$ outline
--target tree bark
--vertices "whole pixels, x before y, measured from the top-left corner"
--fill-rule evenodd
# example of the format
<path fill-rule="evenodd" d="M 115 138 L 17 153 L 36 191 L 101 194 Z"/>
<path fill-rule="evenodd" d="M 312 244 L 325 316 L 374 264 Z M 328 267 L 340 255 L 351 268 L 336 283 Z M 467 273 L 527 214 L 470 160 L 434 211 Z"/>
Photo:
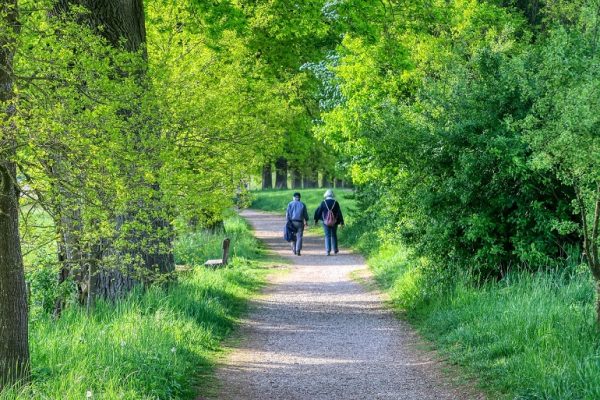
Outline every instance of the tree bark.
<path fill-rule="evenodd" d="M 57 8 L 68 11 L 70 4 L 80 5 L 91 11 L 84 16 L 80 22 L 86 23 L 100 35 L 107 39 L 112 46 L 118 48 L 124 46 L 125 50 L 133 52 L 141 50 L 145 52 L 146 32 L 143 5 L 143 0 L 57 0 Z"/>
<path fill-rule="evenodd" d="M 310 172 L 304 176 L 304 188 L 317 188 L 318 186 L 318 172 L 316 171 L 312 171 Z"/>
<path fill-rule="evenodd" d="M 61 266 L 57 279 L 59 285 L 67 281 L 71 273 L 76 275 L 76 282 L 80 281 L 79 277 L 83 274 L 84 247 L 81 240 L 84 227 L 82 216 L 83 203 L 79 197 L 72 192 L 65 183 L 71 175 L 66 165 L 63 154 L 55 153 L 50 155 L 50 159 L 42 163 L 45 169 L 46 174 L 50 177 L 54 187 L 47 196 L 37 192 L 38 200 L 48 209 L 53 216 L 57 239 L 58 261 Z M 60 295 L 56 300 L 54 308 L 54 316 L 59 317 L 64 309 L 66 299 Z M 85 184 L 79 175 L 77 179 L 69 184 L 73 187 Z"/>
<path fill-rule="evenodd" d="M 291 173 L 291 180 L 292 188 L 295 189 L 301 189 L 302 187 L 302 175 L 298 168 L 292 168 Z"/>
<path fill-rule="evenodd" d="M 3 158 L 0 162 L 0 286 L 0 389 L 5 385 L 10 385 L 28 375 L 29 363 L 28 334 L 28 316 L 27 295 L 22 258 L 18 225 L 18 191 L 15 184 L 16 180 L 16 168 L 14 162 Z"/>
<path fill-rule="evenodd" d="M 501 4 L 506 7 L 515 7 L 521 10 L 527 18 L 529 23 L 534 26 L 540 23 L 542 15 L 540 11 L 542 8 L 542 4 L 540 0 L 503 0 Z"/>
<path fill-rule="evenodd" d="M 323 172 L 322 179 L 322 187 L 325 188 L 333 188 L 333 179 L 331 174 L 326 172 Z"/>
<path fill-rule="evenodd" d="M 276 176 L 275 189 L 288 189 L 287 179 L 288 177 L 288 162 L 286 158 L 281 157 L 276 160 L 275 164 L 276 170 Z"/>
<path fill-rule="evenodd" d="M 574 185 L 577 200 L 580 210 L 582 224 L 583 238 L 583 246 L 586 259 L 595 281 L 597 298 L 596 299 L 596 310 L 597 324 L 600 324 L 600 258 L 598 252 L 598 237 L 600 230 L 600 183 L 596 188 L 595 195 L 593 200 L 594 204 L 594 214 L 590 221 L 586 206 L 586 201 L 584 198 L 583 192 L 578 185 Z"/>
<path fill-rule="evenodd" d="M 273 187 L 272 172 L 272 168 L 271 163 L 267 163 L 263 166 L 262 175 L 262 188 L 263 190 L 268 189 L 272 189 Z"/>
<path fill-rule="evenodd" d="M 28 377 L 29 369 L 28 320 L 27 290 L 25 282 L 19 230 L 19 193 L 16 176 L 16 127 L 12 120 L 16 110 L 14 86 L 13 62 L 19 30 L 18 17 L 18 5 L 16 0 L 0 2 L 0 24 L 5 26 L 0 32 L 0 105 L 3 109 L 0 124 L 0 268 L 0 390 Z"/>

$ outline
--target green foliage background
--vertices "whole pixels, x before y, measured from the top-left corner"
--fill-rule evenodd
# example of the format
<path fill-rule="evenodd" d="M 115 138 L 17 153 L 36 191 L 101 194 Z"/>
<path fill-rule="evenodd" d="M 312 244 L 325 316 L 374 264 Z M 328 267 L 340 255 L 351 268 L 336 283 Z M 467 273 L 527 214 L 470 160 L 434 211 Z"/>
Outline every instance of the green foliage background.
<path fill-rule="evenodd" d="M 471 270 L 476 276 L 500 278 L 511 268 L 535 269 L 559 265 L 581 246 L 580 206 L 572 207 L 577 192 L 582 193 L 591 216 L 597 194 L 595 135 L 588 129 L 596 124 L 595 100 L 585 96 L 596 82 L 593 54 L 588 51 L 594 46 L 597 22 L 589 13 L 598 6 L 593 0 L 567 6 L 561 2 L 547 2 L 535 16 L 526 6 L 523 13 L 519 4 L 488 1 L 424 2 L 383 2 L 380 11 L 393 14 L 393 18 L 369 23 L 370 30 L 349 29 L 330 60 L 321 67 L 327 70 L 323 94 L 332 93 L 314 133 L 337 149 L 353 175 L 366 224 L 379 231 L 382 240 L 401 240 L 440 269 Z M 404 19 L 405 10 L 415 11 L 419 18 Z M 340 7 L 335 18 L 344 19 L 346 10 Z"/>
<path fill-rule="evenodd" d="M 354 193 L 340 192 L 354 219 L 341 238 L 370 254 L 388 253 L 390 261 L 381 269 L 384 282 L 398 282 L 402 306 L 428 311 L 421 318 L 446 327 L 467 319 L 474 299 L 481 304 L 478 313 L 499 313 L 499 308 L 485 308 L 489 298 L 502 298 L 505 280 L 516 277 L 515 290 L 530 286 L 552 287 L 555 271 L 567 282 L 548 310 L 567 312 L 558 303 L 572 304 L 578 317 L 569 322 L 588 332 L 589 305 L 568 299 L 593 296 L 588 276 L 579 271 L 599 249 L 597 222 L 600 218 L 599 76 L 600 2 L 595 0 L 529 2 L 518 0 L 414 0 L 400 1 L 324 0 L 145 1 L 147 43 L 135 53 L 109 43 L 82 22 L 88 11 L 79 6 L 58 14 L 52 0 L 20 0 L 20 30 L 14 72 L 16 91 L 15 140 L 0 141 L 0 154 L 16 154 L 21 201 L 22 244 L 37 331 L 52 337 L 49 316 L 57 299 L 77 304 L 74 278 L 59 285 L 53 277 L 67 264 L 59 247 L 67 234 L 77 234 L 77 250 L 123 272 L 140 260 L 127 258 L 141 248 L 154 246 L 183 264 L 200 263 L 220 241 L 206 232 L 220 232 L 224 211 L 246 196 L 249 182 L 262 166 L 284 156 L 292 168 L 305 173 L 324 172 L 350 176 L 356 188 Z M 595 398 L 596 387 L 570 391 L 558 377 L 555 388 L 519 393 L 526 398 Z M 154 287 L 150 292 L 134 294 L 122 317 L 129 323 L 143 314 L 143 303 L 166 294 Z M 236 237 L 234 253 L 247 254 L 254 248 L 237 221 L 223 227 Z M 34 374 L 45 375 L 38 336 L 34 332 Z M 270 202 L 254 204 L 273 210 L 283 207 L 291 192 Z M 495 353 L 502 364 L 515 348 L 508 345 Z M 456 317 L 436 316 L 436 308 L 456 310 Z M 581 376 L 591 376 L 596 367 L 592 359 L 590 369 L 574 367 Z M 63 318 L 80 321 L 77 306 Z M 168 309 L 178 321 L 184 304 Z M 317 202 L 321 194 L 307 191 L 307 202 Z M 533 331 L 546 323 L 550 332 L 560 320 L 533 325 Z M 108 305 L 99 305 L 98 316 L 110 314 Z M 169 397 L 170 393 L 147 392 L 149 397 Z M 182 397 L 190 387 L 171 389 Z M 571 363 L 562 353 L 555 360 Z M 406 253 L 411 265 L 404 270 Z M 584 235 L 589 248 L 582 251 Z M 84 385 L 72 389 L 80 395 Z M 530 341 L 515 346 L 524 349 Z"/>

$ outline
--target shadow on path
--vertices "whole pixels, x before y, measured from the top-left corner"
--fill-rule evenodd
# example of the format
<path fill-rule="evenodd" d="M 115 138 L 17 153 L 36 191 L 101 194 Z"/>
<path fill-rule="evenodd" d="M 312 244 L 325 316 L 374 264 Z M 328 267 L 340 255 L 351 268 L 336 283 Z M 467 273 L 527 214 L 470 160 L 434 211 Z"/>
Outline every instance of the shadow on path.
<path fill-rule="evenodd" d="M 483 399 L 483 396 L 470 388 L 457 388 L 441 371 L 442 365 L 430 354 L 416 349 L 420 339 L 406 323 L 397 319 L 385 306 L 379 293 L 368 290 L 349 277 L 353 272 L 361 270 L 367 274 L 363 258 L 343 249 L 337 256 L 324 256 L 322 238 L 311 236 L 306 237 L 301 257 L 292 255 L 289 245 L 282 240 L 283 216 L 246 209 L 242 214 L 252 225 L 258 238 L 264 241 L 271 251 L 286 259 L 292 264 L 290 273 L 276 275 L 261 297 L 253 302 L 252 310 L 239 331 L 240 338 L 217 371 L 217 378 L 220 383 L 218 399 L 270 400 L 321 399 L 326 400 L 379 399 Z"/>

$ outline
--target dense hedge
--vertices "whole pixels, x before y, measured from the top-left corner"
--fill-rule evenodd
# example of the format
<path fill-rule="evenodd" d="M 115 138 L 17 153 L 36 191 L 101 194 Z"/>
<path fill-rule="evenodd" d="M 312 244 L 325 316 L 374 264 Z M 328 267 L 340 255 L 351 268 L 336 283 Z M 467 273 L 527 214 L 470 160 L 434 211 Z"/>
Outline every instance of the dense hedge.
<path fill-rule="evenodd" d="M 532 269 L 562 264 L 566 258 L 580 254 L 582 239 L 580 210 L 593 217 L 599 182 L 596 131 L 599 122 L 600 106 L 593 95 L 598 85 L 598 30 L 600 22 L 590 13 L 600 7 L 595 1 L 547 2 L 538 12 L 511 2 L 473 1 L 392 4 L 393 16 L 366 32 L 350 28 L 326 68 L 334 73 L 322 80 L 323 96 L 333 92 L 315 132 L 338 149 L 359 187 L 358 194 L 363 223 L 381 231 L 380 239 L 408 243 L 436 269 L 460 268 L 473 270 L 480 277 L 500 277 L 514 267 Z M 583 201 L 575 205 L 577 194 Z"/>

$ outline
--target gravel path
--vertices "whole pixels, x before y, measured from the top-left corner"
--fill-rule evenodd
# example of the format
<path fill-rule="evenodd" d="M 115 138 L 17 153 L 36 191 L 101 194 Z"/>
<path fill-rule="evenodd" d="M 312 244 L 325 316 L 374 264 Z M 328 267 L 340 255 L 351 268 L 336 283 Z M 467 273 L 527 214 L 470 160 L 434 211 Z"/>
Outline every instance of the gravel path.
<path fill-rule="evenodd" d="M 261 297 L 254 302 L 250 313 L 240 329 L 239 338 L 217 371 L 220 390 L 218 399 L 272 400 L 319 399 L 327 400 L 376 399 L 484 399 L 470 388 L 458 388 L 448 381 L 448 375 L 441 372 L 442 366 L 431 353 L 416 349 L 420 339 L 406 323 L 396 318 L 384 305 L 380 294 L 369 290 L 351 278 L 352 273 L 368 274 L 363 257 L 342 250 L 337 256 L 326 257 L 323 248 L 323 238 L 307 236 L 301 257 L 292 255 L 287 244 L 282 239 L 283 217 L 248 209 L 241 214 L 253 225 L 257 237 L 263 240 L 272 251 L 288 258 L 292 265 L 290 273 L 276 275 Z"/>

